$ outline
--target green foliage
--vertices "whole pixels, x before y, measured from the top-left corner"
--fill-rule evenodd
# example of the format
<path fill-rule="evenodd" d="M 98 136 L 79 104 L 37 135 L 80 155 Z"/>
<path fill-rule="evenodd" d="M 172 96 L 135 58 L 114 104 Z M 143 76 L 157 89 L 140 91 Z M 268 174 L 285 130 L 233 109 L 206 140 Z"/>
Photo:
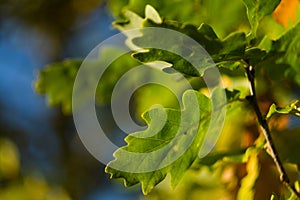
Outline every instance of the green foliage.
<path fill-rule="evenodd" d="M 296 100 L 296 101 L 287 106 L 283 108 L 281 108 L 277 106 L 274 104 L 272 104 L 268 112 L 266 117 L 267 119 L 271 117 L 272 115 L 276 113 L 283 114 L 290 114 L 294 115 L 298 117 L 300 117 L 300 104 L 299 100 Z"/>
<path fill-rule="evenodd" d="M 288 78 L 290 78 L 300 85 L 300 70 L 299 65 L 300 63 L 298 57 L 299 59 L 300 54 L 299 50 L 300 44 L 300 38 L 298 32 L 299 34 L 300 28 L 300 23 L 298 23 L 298 24 L 277 40 L 273 42 L 271 52 L 270 52 L 272 55 L 277 57 L 276 64 L 287 65 L 289 65 L 284 73 L 285 73 Z M 274 52 L 276 52 L 276 55 L 274 55 Z M 278 56 L 278 55 L 282 55 L 283 56 Z"/>
<path fill-rule="evenodd" d="M 39 76 L 37 82 L 35 82 L 35 87 L 37 92 L 41 94 L 48 94 L 48 103 L 52 106 L 61 105 L 64 113 L 69 114 L 72 112 L 72 96 L 73 84 L 78 70 L 82 62 L 78 60 L 66 60 L 60 63 L 55 63 L 48 66 L 43 70 L 39 72 Z"/>
<path fill-rule="evenodd" d="M 204 139 L 209 127 L 211 113 L 212 111 L 211 104 L 211 100 L 199 92 L 187 91 L 183 96 L 184 111 L 181 111 L 169 109 L 155 108 L 145 113 L 143 117 L 148 125 L 147 130 L 141 132 L 133 133 L 124 140 L 129 144 L 121 149 L 123 150 L 116 151 L 114 155 L 117 159 L 107 165 L 106 172 L 110 173 L 112 178 L 124 178 L 126 186 L 130 186 L 141 182 L 144 194 L 149 193 L 155 185 L 162 181 L 169 172 L 171 175 L 171 184 L 174 188 L 178 183 L 187 169 L 189 168 L 196 158 L 201 148 L 206 148 L 202 146 Z M 117 169 L 121 166 L 130 171 L 143 171 L 154 164 L 157 170 L 149 172 L 135 173 L 123 172 Z M 164 165 L 178 153 L 182 155 L 165 167 Z M 151 155 L 151 152 L 162 148 L 166 150 L 162 152 Z M 213 98 L 217 98 L 221 90 L 217 90 L 212 94 Z M 198 104 L 201 115 L 199 120 L 199 114 L 195 108 L 195 104 Z M 139 153 L 138 157 L 131 152 Z M 184 149 L 187 145 L 189 149 Z M 198 99 L 195 99 L 195 94 Z M 131 162 L 135 160 L 138 162 Z"/>
<path fill-rule="evenodd" d="M 250 0 L 243 0 L 247 8 L 247 13 L 249 21 L 251 25 L 253 37 L 256 37 L 256 34 L 259 23 L 262 19 L 264 17 L 267 15 L 271 14 L 278 5 L 280 2 L 280 0 L 254 0 L 256 1 Z"/>
<path fill-rule="evenodd" d="M 233 64 L 238 61 L 243 57 L 245 49 L 246 44 L 245 35 L 244 33 L 237 33 L 228 37 L 222 41 L 215 37 L 216 36 L 212 29 L 208 25 L 204 24 L 199 27 L 199 29 L 193 26 L 189 25 L 190 26 L 177 25 L 181 27 L 173 26 L 168 26 L 166 22 L 165 24 L 161 24 L 161 27 L 165 27 L 179 31 L 191 37 L 204 47 L 216 64 L 220 66 L 232 69 L 237 67 Z M 202 76 L 207 68 L 211 66 L 210 62 L 205 65 L 209 66 L 205 68 L 198 75 L 198 71 L 188 62 L 184 59 L 179 56 L 163 50 L 152 49 L 147 52 L 133 54 L 133 57 L 144 63 L 156 61 L 158 60 L 167 62 L 171 64 L 174 69 L 184 74 L 191 76 Z M 190 54 L 194 54 L 191 51 Z"/>
<path fill-rule="evenodd" d="M 299 38 L 300 25 L 299 23 L 293 27 L 287 32 L 278 39 L 274 41 L 271 41 L 270 49 L 265 57 L 261 62 L 257 63 L 257 68 L 274 80 L 286 78 L 290 79 L 296 83 L 296 84 L 300 85 L 300 80 L 299 61 L 298 56 L 299 58 L 299 51 L 298 49 L 300 45 Z"/>
<path fill-rule="evenodd" d="M 144 16 L 144 9 L 148 4 L 155 8 L 160 14 L 164 19 L 177 21 L 195 25 L 195 26 L 199 26 L 203 23 L 211 24 L 217 30 L 219 35 L 223 37 L 234 31 L 244 29 L 248 29 L 247 25 L 243 24 L 247 21 L 247 17 L 243 3 L 241 0 L 233 0 L 229 3 L 225 0 L 212 0 L 208 1 L 188 0 L 176 0 L 178 1 L 168 0 L 163 1 L 157 0 L 127 0 L 123 1 L 115 0 L 109 0 L 109 6 L 113 13 L 118 19 L 126 17 L 124 14 L 129 10 L 136 13 L 140 16 Z"/>
<path fill-rule="evenodd" d="M 39 76 L 35 84 L 36 91 L 40 94 L 47 94 L 48 98 L 48 103 L 52 106 L 62 105 L 62 112 L 68 115 L 72 113 L 72 97 L 73 87 L 78 70 L 82 63 L 82 61 L 78 60 L 66 60 L 60 63 L 55 63 L 48 66 L 43 70 L 39 72 Z M 104 73 L 100 80 L 101 84 L 98 85 L 96 95 L 96 99 L 98 103 L 102 104 L 106 104 L 110 101 L 112 92 L 115 85 L 121 76 L 127 71 L 138 64 L 135 60 L 131 59 L 130 54 L 124 54 L 112 63 Z M 101 51 L 101 58 L 97 61 L 92 61 L 88 60 L 85 62 L 94 62 L 90 65 L 93 67 L 101 67 L 106 60 L 104 59 L 110 59 L 112 55 L 117 52 L 123 52 L 115 48 L 108 47 Z M 88 85 L 90 84 L 90 80 L 86 80 Z M 85 94 L 81 94 L 83 99 Z"/>
<path fill-rule="evenodd" d="M 299 31 L 300 23 L 280 32 L 281 37 L 274 40 L 260 28 L 264 19 L 272 21 L 271 15 L 280 2 L 268 0 L 218 1 L 199 1 L 195 0 L 181 1 L 147 1 L 135 0 L 119 1 L 111 0 L 109 4 L 113 13 L 119 19 L 112 25 L 126 34 L 128 47 L 132 48 L 132 52 L 123 56 L 112 64 L 100 81 L 96 97 L 101 103 L 110 101 L 112 89 L 120 77 L 130 69 L 142 63 L 151 66 L 163 61 L 166 66 L 161 73 L 178 71 L 193 85 L 194 91 L 184 91 L 183 96 L 183 109 L 179 109 L 169 91 L 148 87 L 149 92 L 146 96 L 140 91 L 135 94 L 135 112 L 140 113 L 148 108 L 142 117 L 147 126 L 146 130 L 129 134 L 125 139 L 127 145 L 117 150 L 114 154 L 115 159 L 108 164 L 105 170 L 114 179 L 123 178 L 126 187 L 141 183 L 144 195 L 150 193 L 156 185 L 164 181 L 168 174 L 170 175 L 171 187 L 180 186 L 179 182 L 190 174 L 192 170 L 199 174 L 207 167 L 218 174 L 217 180 L 222 180 L 225 175 L 227 182 L 217 184 L 224 185 L 229 184 L 228 188 L 224 186 L 221 191 L 228 190 L 231 194 L 223 193 L 229 199 L 265 199 L 271 198 L 275 199 L 279 196 L 295 198 L 281 183 L 266 187 L 265 181 L 274 180 L 275 173 L 266 174 L 264 169 L 275 169 L 269 150 L 262 149 L 265 143 L 264 136 L 257 128 L 257 120 L 270 128 L 280 159 L 284 162 L 298 167 L 289 169 L 289 174 L 297 174 L 300 163 L 297 154 L 300 142 L 299 127 L 292 129 L 288 126 L 286 113 L 299 117 L 299 99 L 285 107 L 279 107 L 273 102 L 283 105 L 291 101 L 291 95 L 300 84 L 299 51 L 300 44 Z M 55 64 L 42 71 L 36 84 L 38 92 L 48 95 L 51 106 L 61 104 L 65 112 L 71 112 L 70 106 L 72 87 L 80 62 L 66 61 L 59 64 Z M 210 121 L 214 120 L 212 112 L 212 103 L 220 94 L 221 89 L 216 89 L 210 97 L 204 85 L 203 76 L 214 67 L 212 60 L 221 72 L 227 98 L 227 105 L 220 105 L 219 109 L 227 109 L 225 126 L 215 149 L 204 157 L 197 157 L 205 147 L 205 137 L 213 138 L 212 142 L 216 142 L 212 132 L 207 133 Z M 155 27 L 171 29 L 191 37 L 205 49 L 212 59 L 202 59 L 200 68 L 187 61 L 195 53 L 194 46 L 185 45 L 183 38 L 172 39 L 165 35 L 161 35 L 162 40 L 172 45 L 172 49 L 185 55 L 185 59 L 174 52 L 153 48 L 147 48 L 137 52 L 134 47 L 141 47 L 142 41 L 150 41 L 154 44 L 159 43 L 151 34 L 144 29 L 128 34 L 127 30 L 145 27 Z M 193 189 L 203 195 L 209 186 L 196 183 L 184 192 L 186 199 L 193 199 Z M 113 55 L 115 48 L 103 52 L 94 67 L 100 67 L 102 61 Z M 175 105 L 173 109 L 156 106 L 149 108 L 159 97 L 164 105 Z M 251 78 L 255 79 L 256 93 L 250 92 Z M 226 20 L 219 18 L 226 15 L 233 18 L 229 26 Z M 250 74 L 246 78 L 244 68 L 253 69 Z M 175 161 L 170 161 L 178 152 L 182 152 Z M 259 104 L 253 113 L 253 101 Z M 209 15 L 212 7 L 218 12 Z M 261 109 L 263 117 L 258 115 L 257 109 Z M 161 154 L 154 154 L 159 149 L 163 149 Z M 291 180 L 295 181 L 297 176 L 292 175 Z M 235 171 L 228 174 L 227 168 Z M 156 170 L 147 170 L 150 166 Z M 258 194 L 262 190 L 267 194 Z M 244 21 L 247 14 L 248 22 Z M 218 126 L 213 131 L 219 131 Z M 133 84 L 136 77 L 132 77 Z M 200 115 L 196 108 L 200 108 Z M 159 185 L 157 191 L 162 190 Z M 197 99 L 192 99 L 195 94 Z"/>
<path fill-rule="evenodd" d="M 116 27 L 125 31 L 128 27 L 133 28 L 138 28 L 142 26 L 160 27 L 172 29 L 188 35 L 194 39 L 206 49 L 213 59 L 217 66 L 223 67 L 234 70 L 238 67 L 248 64 L 255 66 L 269 65 L 265 62 L 278 63 L 277 60 L 282 54 L 280 48 L 276 47 L 279 41 L 284 41 L 289 36 L 285 35 L 277 41 L 273 41 L 270 52 L 251 45 L 252 41 L 248 44 L 244 33 L 234 33 L 223 40 L 219 39 L 216 34 L 210 26 L 203 24 L 198 28 L 196 26 L 184 24 L 178 22 L 163 20 L 155 14 L 155 19 L 152 20 L 147 11 L 144 19 L 140 17 L 139 23 L 135 24 L 137 16 L 132 14 L 128 15 L 127 23 L 117 23 Z M 204 68 L 203 73 L 198 74 L 191 64 L 187 62 L 183 59 L 176 55 L 162 50 L 153 49 L 149 49 L 148 52 L 134 53 L 133 57 L 144 63 L 156 61 L 164 61 L 170 63 L 172 68 L 186 75 L 193 76 L 201 76 L 209 68 Z M 172 170 L 164 169 L 146 174 L 135 174 L 122 172 L 118 170 L 113 170 L 108 164 L 108 172 L 111 173 L 113 178 L 125 178 L 125 185 L 130 185 L 142 182 L 143 191 L 148 194 L 149 190 L 147 183 L 150 183 L 150 188 L 162 180 L 167 172 L 171 173 L 171 185 L 174 186 L 174 174 Z M 253 3 L 249 1 L 244 3 L 247 5 L 249 20 L 252 27 L 252 32 L 254 39 L 259 21 L 265 16 L 272 13 L 279 2 L 272 2 L 262 1 Z M 248 176 L 243 179 L 241 189 L 239 195 L 243 196 L 247 195 L 250 199 L 254 198 L 254 189 L 257 177 L 259 176 L 259 165 L 256 155 L 248 161 L 249 171 Z M 125 159 L 129 157 L 121 154 L 115 153 L 116 159 L 114 162 L 126 163 Z M 130 135 L 126 140 L 129 144 L 124 148 L 134 146 L 133 142 L 129 141 Z M 180 166 L 177 161 L 168 166 L 173 170 L 175 165 Z M 133 40 L 134 36 L 130 36 L 134 44 L 137 45 L 140 38 Z M 210 161 L 202 162 L 212 164 L 216 162 L 212 157 L 211 161 L 208 156 Z M 145 32 L 142 37 L 149 37 Z M 233 100 L 239 99 L 235 97 L 233 92 Z M 184 172 L 188 167 L 183 167 Z M 135 144 L 138 146 L 145 146 L 145 144 L 141 145 Z"/>
<path fill-rule="evenodd" d="M 217 65 L 233 69 L 237 67 L 234 63 L 244 58 L 245 50 L 247 44 L 245 33 L 241 32 L 235 33 L 222 40 L 218 38 L 212 27 L 206 24 L 202 24 L 198 27 L 188 24 L 183 24 L 178 22 L 165 20 L 161 22 L 161 19 L 155 11 L 149 6 L 145 10 L 146 15 L 144 19 L 129 11 L 125 12 L 126 20 L 115 23 L 115 26 L 122 31 L 133 28 L 148 27 L 157 27 L 166 28 L 178 31 L 187 35 L 196 41 L 206 50 Z M 156 61 L 158 60 L 170 63 L 174 69 L 184 74 L 191 76 L 199 76 L 197 71 L 189 62 L 177 55 L 163 50 L 151 49 L 147 52 L 137 53 L 133 54 L 133 57 L 144 63 Z M 139 44 L 139 40 L 143 40 L 143 37 L 136 38 L 136 36 L 130 36 L 134 44 L 138 46 Z M 211 63 L 208 62 L 203 64 L 208 66 L 203 68 L 200 71 L 202 77 L 205 70 L 210 67 Z M 191 55 L 194 53 L 191 46 L 180 51 L 187 52 Z M 144 32 L 144 37 L 149 40 L 151 40 L 151 36 Z M 174 42 L 173 48 L 176 48 L 176 43 Z M 181 47 L 180 42 L 177 47 Z M 152 39 L 153 43 L 156 40 Z"/>

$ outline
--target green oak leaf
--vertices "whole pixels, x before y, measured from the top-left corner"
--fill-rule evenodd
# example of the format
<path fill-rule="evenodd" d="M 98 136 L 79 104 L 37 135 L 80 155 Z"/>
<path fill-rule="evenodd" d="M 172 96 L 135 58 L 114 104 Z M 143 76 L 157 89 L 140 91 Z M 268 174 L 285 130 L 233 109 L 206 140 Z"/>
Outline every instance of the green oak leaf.
<path fill-rule="evenodd" d="M 245 27 L 244 23 L 247 23 L 247 17 L 243 3 L 241 0 L 231 0 L 230 3 L 224 1 L 216 0 L 203 1 L 195 0 L 163 0 L 165 1 L 157 0 L 108 0 L 109 7 L 112 12 L 117 18 L 122 19 L 127 18 L 123 15 L 125 10 L 130 10 L 140 16 L 144 16 L 144 9 L 147 4 L 149 4 L 155 8 L 165 20 L 173 20 L 181 22 L 184 22 L 198 26 L 203 23 L 211 24 L 217 31 L 220 36 L 225 36 L 232 32 L 237 31 L 241 27 Z"/>
<path fill-rule="evenodd" d="M 189 24 L 183 24 L 179 22 L 167 20 L 163 20 L 154 9 L 154 8 L 147 4 L 145 12 L 146 16 L 144 19 L 131 11 L 127 11 L 123 14 L 127 17 L 127 21 L 120 22 L 116 22 L 115 26 L 122 31 L 128 30 L 133 28 L 150 27 L 154 27 L 165 28 L 177 31 L 190 37 L 200 44 L 204 48 L 215 63 L 219 66 L 226 67 L 230 69 L 235 69 L 241 65 L 238 61 L 244 58 L 245 50 L 247 43 L 245 33 L 241 32 L 234 33 L 222 40 L 218 38 L 212 27 L 206 24 L 203 24 L 199 27 Z M 197 66 L 198 67 L 193 66 L 183 58 L 182 58 L 174 53 L 159 49 L 145 49 L 148 51 L 137 52 L 133 54 L 133 57 L 144 63 L 158 61 L 164 61 L 172 65 L 172 68 L 188 76 L 202 76 L 205 70 L 214 66 L 211 60 L 203 55 L 197 55 L 204 61 L 201 61 L 201 67 Z M 181 52 L 188 57 L 196 54 L 193 50 L 194 47 L 190 44 L 186 43 L 184 39 L 178 38 L 174 41 L 170 41 L 167 35 L 161 35 L 162 38 L 166 37 L 166 39 L 164 40 L 151 37 L 151 33 L 146 33 L 149 31 L 141 29 L 142 30 L 126 36 L 131 42 L 129 46 L 141 46 L 145 40 L 154 43 L 158 43 L 156 46 L 162 41 L 170 43 L 173 45 L 173 49 Z"/>
<path fill-rule="evenodd" d="M 204 145 L 206 136 L 212 116 L 212 101 L 217 100 L 221 92 L 220 88 L 214 91 L 211 99 L 196 91 L 188 90 L 183 95 L 183 102 L 184 108 L 182 111 L 171 109 L 164 109 L 160 107 L 154 108 L 143 114 L 143 118 L 148 125 L 146 130 L 128 135 L 125 139 L 127 145 L 117 150 L 114 154 L 115 159 L 108 164 L 105 170 L 107 173 L 111 174 L 111 178 L 123 178 L 125 186 L 131 186 L 141 182 L 143 194 L 149 193 L 153 188 L 156 185 L 164 179 L 169 172 L 171 176 L 171 186 L 174 188 L 179 182 L 186 171 L 190 167 L 201 151 L 205 150 L 206 146 Z M 214 134 L 221 127 L 214 127 L 210 134 Z M 155 170 L 147 171 L 148 167 L 154 167 Z M 200 110 L 200 119 L 198 110 L 195 106 L 198 105 Z M 226 108 L 221 105 L 220 109 Z"/>
<path fill-rule="evenodd" d="M 136 59 L 143 63 L 147 63 L 157 61 L 164 61 L 172 65 L 171 67 L 176 70 L 186 75 L 193 76 L 199 76 L 199 75 L 198 71 L 194 68 L 192 64 L 191 64 L 187 61 L 179 56 L 173 53 L 166 51 L 158 49 L 151 49 L 147 51 L 149 52 L 137 53 L 133 53 L 132 56 Z M 168 68 L 164 68 L 164 71 L 167 71 Z"/>
<path fill-rule="evenodd" d="M 279 114 L 291 114 L 295 116 L 300 117 L 300 100 L 297 100 L 291 103 L 291 104 L 287 106 L 282 108 L 277 106 L 274 104 L 272 104 L 266 116 L 266 120 L 267 119 L 271 118 L 274 114 L 278 113 Z"/>
<path fill-rule="evenodd" d="M 47 96 L 47 100 L 50 106 L 56 106 L 61 105 L 63 113 L 67 115 L 71 114 L 72 110 L 72 97 L 73 87 L 77 73 L 81 65 L 82 61 L 80 60 L 66 60 L 61 62 L 55 63 L 48 66 L 44 70 L 39 71 L 38 77 L 35 83 L 35 88 L 38 93 L 42 94 Z M 106 70 L 101 77 L 95 77 L 100 79 L 99 82 L 96 93 L 96 102 L 100 104 L 106 104 L 110 101 L 113 89 L 115 85 L 118 81 L 122 75 L 132 68 L 139 65 L 139 64 L 136 60 L 131 58 L 130 53 L 127 53 L 120 57 L 112 63 Z M 92 61 L 93 63 L 89 66 L 98 68 L 103 67 L 103 63 L 117 52 L 124 52 L 118 49 L 110 47 L 106 47 L 101 51 L 101 55 L 99 60 Z M 87 94 L 82 94 L 80 98 L 84 99 L 86 95 L 90 95 L 86 89 Z M 88 85 L 91 84 L 88 79 L 84 87 L 88 88 Z"/>
<path fill-rule="evenodd" d="M 263 17 L 272 13 L 278 5 L 280 2 L 280 0 L 243 0 L 244 3 L 247 9 L 247 11 L 248 19 L 252 29 L 252 34 L 255 39 L 256 35 L 256 34 L 259 23 L 263 18 Z"/>
<path fill-rule="evenodd" d="M 300 85 L 300 59 L 299 61 L 300 53 L 300 34 L 299 36 L 300 28 L 300 24 L 299 22 L 296 26 L 291 29 L 280 38 L 272 43 L 272 47 L 270 52 L 271 56 L 272 54 L 277 55 L 276 64 L 287 65 L 289 65 L 284 72 L 287 77 L 290 78 Z M 277 56 L 280 55 L 282 56 Z"/>
<path fill-rule="evenodd" d="M 249 64 L 253 66 L 255 66 L 259 63 L 264 60 L 264 59 L 267 55 L 267 52 L 266 51 L 256 47 L 251 47 L 253 48 L 249 48 L 245 51 L 245 55 L 244 59 L 249 61 Z"/>
<path fill-rule="evenodd" d="M 208 53 L 211 58 L 207 58 L 204 57 L 201 63 L 201 67 L 197 70 L 194 66 L 183 58 L 173 53 L 162 50 L 154 49 L 147 49 L 147 52 L 138 52 L 133 54 L 133 57 L 144 63 L 158 61 L 164 61 L 171 64 L 174 69 L 186 75 L 193 76 L 202 76 L 205 70 L 211 67 L 216 66 L 224 67 L 230 69 L 235 69 L 241 65 L 239 61 L 244 57 L 246 42 L 244 33 L 236 33 L 231 35 L 223 40 L 217 39 L 214 32 L 212 30 L 208 32 L 207 30 L 209 26 L 204 24 L 198 28 L 188 25 L 184 25 L 180 27 L 176 27 L 168 26 L 168 27 L 183 33 L 197 41 Z M 184 54 L 188 54 L 194 56 L 193 52 L 193 48 L 185 44 L 181 44 L 177 41 L 178 42 L 173 44 L 175 49 L 177 44 L 179 49 L 181 46 L 181 50 Z M 133 39 L 133 43 L 138 45 L 139 41 L 144 37 Z M 215 66 L 211 61 L 210 59 L 215 62 Z M 211 35 L 205 35 L 206 33 Z M 201 58 L 201 55 L 198 56 Z M 143 34 L 146 35 L 147 33 Z"/>
<path fill-rule="evenodd" d="M 177 31 L 186 35 L 190 37 L 196 41 L 210 54 L 215 54 L 220 51 L 221 51 L 222 45 L 219 38 L 217 36 L 212 27 L 207 24 L 201 24 L 199 27 L 194 25 L 181 23 L 176 21 L 165 20 L 164 19 L 162 23 L 158 24 L 150 20 L 146 20 L 143 26 L 144 27 L 154 27 L 165 28 Z M 177 42 L 179 42 L 178 39 Z"/>
<path fill-rule="evenodd" d="M 151 6 L 150 5 L 146 5 L 145 11 L 145 15 L 146 19 L 149 19 L 158 24 L 162 23 L 162 20 L 158 12 Z"/>
<path fill-rule="evenodd" d="M 158 13 L 152 6 L 148 5 L 146 5 L 145 10 L 145 18 L 142 17 L 136 13 L 129 10 L 125 10 L 124 12 L 125 20 L 120 20 L 116 21 L 113 23 L 114 27 L 115 27 L 121 31 L 131 30 L 132 29 L 137 28 L 141 28 L 145 26 L 144 24 L 148 22 L 149 20 L 153 22 L 158 24 L 162 23 L 162 20 Z"/>
<path fill-rule="evenodd" d="M 35 83 L 35 87 L 36 91 L 40 94 L 46 94 L 48 103 L 52 106 L 60 105 L 62 106 L 62 110 L 64 114 L 70 114 L 72 111 L 72 93 L 74 81 L 78 70 L 82 62 L 83 61 L 77 60 L 66 60 L 59 63 L 55 63 L 48 66 L 38 73 L 38 79 Z"/>
<path fill-rule="evenodd" d="M 257 66 L 257 65 L 262 63 L 267 56 L 268 55 L 266 51 L 258 47 L 249 47 L 251 48 L 246 48 L 246 49 L 243 56 L 239 58 L 241 59 L 240 60 L 232 61 L 222 61 L 218 62 L 218 65 L 221 67 L 226 68 L 232 70 L 237 70 L 237 68 L 245 66 L 245 61 L 252 66 Z"/>
<path fill-rule="evenodd" d="M 290 29 L 283 35 L 279 39 L 272 41 L 264 38 L 265 44 L 259 45 L 266 50 L 266 55 L 260 61 L 256 62 L 256 67 L 258 74 L 262 76 L 266 76 L 270 77 L 270 79 L 275 81 L 275 82 L 287 80 L 296 84 L 300 85 L 300 62 L 298 58 L 300 57 L 300 50 L 299 52 L 300 44 L 300 37 L 298 33 L 300 32 L 300 22 L 294 26 L 294 27 Z"/>
<path fill-rule="evenodd" d="M 151 21 L 147 20 L 143 27 L 149 26 L 154 27 L 158 27 L 171 29 L 177 31 L 186 35 L 190 37 L 200 44 L 208 53 L 212 57 L 215 63 L 216 62 L 238 60 L 244 57 L 245 50 L 247 44 L 245 33 L 241 32 L 232 33 L 227 38 L 223 39 L 218 38 L 212 27 L 207 24 L 202 24 L 198 27 L 190 24 L 184 24 L 174 21 L 169 21 L 165 20 L 160 24 L 155 23 Z M 190 47 L 186 43 L 186 48 L 193 49 Z M 132 42 L 137 42 L 138 38 Z"/>
<path fill-rule="evenodd" d="M 124 13 L 126 20 L 121 20 L 113 22 L 113 26 L 117 28 L 121 31 L 124 31 L 136 28 L 141 28 L 143 23 L 143 18 L 131 11 L 127 10 Z"/>
<path fill-rule="evenodd" d="M 216 51 L 218 52 L 214 55 L 215 54 L 210 54 L 215 62 L 217 63 L 221 61 L 226 61 L 239 60 L 243 58 L 245 53 L 245 49 L 247 44 L 246 42 L 246 38 L 245 33 L 241 32 L 237 32 L 230 35 L 223 40 L 220 40 L 221 46 L 222 47 Z M 210 53 L 209 50 L 208 53 Z"/>
<path fill-rule="evenodd" d="M 109 3 L 109 7 L 115 16 L 123 18 L 124 16 L 124 8 L 130 10 L 131 10 L 141 16 L 145 15 L 144 14 L 143 11 L 147 4 L 151 4 L 151 5 L 162 13 L 164 17 L 166 17 L 169 19 L 184 21 L 195 22 L 197 18 L 201 17 L 201 11 L 200 13 L 201 6 L 199 6 L 200 3 L 196 1 L 192 0 L 186 0 L 184 1 L 180 0 L 175 2 L 173 1 L 148 0 L 125 0 L 121 2 L 122 1 L 114 0 L 109 0 L 108 3 Z M 190 15 L 191 12 L 194 12 L 195 15 L 193 16 Z M 194 11 L 199 10 L 199 13 Z M 170 6 L 172 6 L 172 9 L 170 9 Z M 177 11 L 180 10 L 180 12 Z"/>

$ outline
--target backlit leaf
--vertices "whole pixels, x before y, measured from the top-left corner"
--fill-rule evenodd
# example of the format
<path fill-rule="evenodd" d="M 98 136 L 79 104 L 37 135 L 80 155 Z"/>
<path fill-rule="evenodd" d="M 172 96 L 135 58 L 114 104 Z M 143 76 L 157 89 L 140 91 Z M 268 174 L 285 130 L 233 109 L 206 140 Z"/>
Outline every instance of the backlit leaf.
<path fill-rule="evenodd" d="M 277 106 L 274 104 L 272 104 L 268 112 L 266 117 L 267 119 L 271 117 L 275 114 L 277 113 L 282 114 L 291 114 L 295 116 L 300 117 L 300 101 L 298 100 L 294 101 L 294 102 L 287 106 L 282 108 Z"/>
<path fill-rule="evenodd" d="M 231 34 L 223 40 L 219 39 L 213 29 L 208 24 L 202 24 L 199 28 L 189 24 L 184 24 L 174 21 L 170 21 L 166 20 L 160 21 L 161 19 L 152 7 L 148 5 L 146 8 L 146 17 L 144 20 L 140 17 L 130 11 L 126 11 L 125 15 L 128 21 L 115 23 L 116 27 L 123 31 L 131 28 L 152 27 L 157 27 L 171 29 L 187 35 L 200 44 L 207 52 L 215 63 L 220 66 L 234 69 L 240 65 L 237 61 L 243 59 L 247 42 L 245 34 L 241 32 Z M 133 57 L 144 63 L 156 61 L 164 61 L 170 63 L 174 69 L 184 74 L 191 76 L 202 76 L 205 70 L 213 66 L 212 62 L 203 55 L 197 55 L 204 61 L 201 61 L 202 68 L 193 66 L 184 59 L 177 55 L 163 50 L 155 49 L 147 49 L 147 52 L 138 52 L 133 54 Z M 166 37 L 166 39 L 157 41 L 157 38 L 152 38 L 151 33 L 142 30 L 127 37 L 131 41 L 130 46 L 139 46 L 140 41 L 147 40 L 153 43 L 161 41 L 167 42 L 173 44 L 173 49 L 177 49 L 185 55 L 195 56 L 195 52 L 193 52 L 193 47 L 191 44 L 187 44 L 179 38 L 172 42 L 170 37 L 161 35 L 162 38 Z M 150 11 L 156 14 L 147 14 L 147 10 L 152 10 Z M 160 23 L 155 23 L 156 20 Z"/>
<path fill-rule="evenodd" d="M 129 186 L 134 185 L 140 182 L 142 186 L 143 193 L 147 194 L 151 191 L 153 187 L 163 180 L 169 172 L 171 176 L 171 186 L 175 187 L 181 179 L 186 170 L 187 170 L 198 156 L 200 149 L 203 150 L 203 143 L 211 118 L 211 100 L 199 92 L 191 91 L 186 91 L 183 96 L 184 110 L 163 109 L 159 107 L 146 112 L 143 117 L 149 127 L 144 131 L 134 133 L 126 137 L 127 146 L 121 148 L 114 153 L 116 159 L 107 165 L 106 172 L 111 174 L 111 178 L 123 178 L 125 186 Z M 199 115 L 198 111 L 194 112 L 196 103 L 199 107 L 200 111 L 200 121 L 197 120 Z M 218 88 L 213 94 L 213 99 L 218 97 L 220 91 Z M 179 157 L 164 167 L 164 163 L 168 163 L 174 156 Z M 150 167 L 155 167 L 155 171 L 143 171 Z M 195 103 L 194 94 L 197 98 Z M 178 156 L 178 152 L 183 153 Z M 164 122 L 166 124 L 160 124 Z"/>

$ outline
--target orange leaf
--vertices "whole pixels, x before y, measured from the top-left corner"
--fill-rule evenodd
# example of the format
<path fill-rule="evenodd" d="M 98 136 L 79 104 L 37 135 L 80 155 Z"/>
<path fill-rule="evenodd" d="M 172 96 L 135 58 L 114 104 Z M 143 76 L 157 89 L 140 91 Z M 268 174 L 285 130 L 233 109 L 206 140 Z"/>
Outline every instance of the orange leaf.
<path fill-rule="evenodd" d="M 298 3 L 298 0 L 282 0 L 275 10 L 272 15 L 275 21 L 280 24 L 284 26 L 284 27 L 288 27 L 288 25 L 291 19 L 294 24 L 295 22 L 295 14 Z"/>

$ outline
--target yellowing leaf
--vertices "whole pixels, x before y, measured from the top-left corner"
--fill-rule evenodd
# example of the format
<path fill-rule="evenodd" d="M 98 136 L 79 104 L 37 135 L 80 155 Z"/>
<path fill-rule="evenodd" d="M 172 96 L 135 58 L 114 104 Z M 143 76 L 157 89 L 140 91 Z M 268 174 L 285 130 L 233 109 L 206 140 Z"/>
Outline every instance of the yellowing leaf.
<path fill-rule="evenodd" d="M 273 13 L 272 17 L 273 15 L 274 20 L 285 27 L 287 27 L 288 26 L 290 21 L 294 22 L 295 24 L 295 16 L 296 8 L 298 4 L 298 0 L 282 0 Z"/>

